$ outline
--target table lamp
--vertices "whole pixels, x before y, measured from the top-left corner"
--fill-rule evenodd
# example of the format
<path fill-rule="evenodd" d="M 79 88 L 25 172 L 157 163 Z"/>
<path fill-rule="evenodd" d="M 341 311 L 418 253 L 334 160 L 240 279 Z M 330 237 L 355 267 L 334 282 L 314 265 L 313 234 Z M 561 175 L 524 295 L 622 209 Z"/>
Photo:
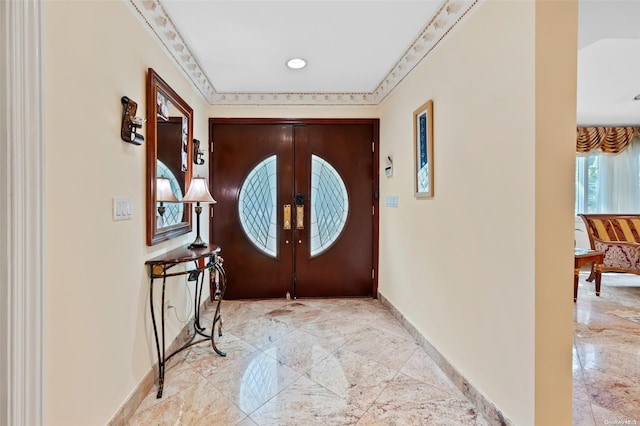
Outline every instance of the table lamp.
<path fill-rule="evenodd" d="M 182 200 L 182 202 L 189 203 L 196 203 L 195 211 L 196 215 L 197 236 L 194 242 L 188 246 L 190 248 L 198 248 L 207 246 L 207 242 L 203 241 L 200 235 L 200 214 L 203 210 L 199 203 L 216 203 L 209 191 L 206 179 L 201 177 L 196 177 L 191 180 L 189 188 Z"/>

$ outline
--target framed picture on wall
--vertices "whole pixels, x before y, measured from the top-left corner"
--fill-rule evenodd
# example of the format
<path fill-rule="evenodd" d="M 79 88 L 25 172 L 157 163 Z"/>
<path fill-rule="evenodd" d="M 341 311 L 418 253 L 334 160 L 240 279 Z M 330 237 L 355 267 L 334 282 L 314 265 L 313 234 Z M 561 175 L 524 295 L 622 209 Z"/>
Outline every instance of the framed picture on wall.
<path fill-rule="evenodd" d="M 414 180 L 415 192 L 414 196 L 417 198 L 432 198 L 434 193 L 434 182 L 433 139 L 433 101 L 430 99 L 413 112 L 414 155 L 415 175 Z"/>

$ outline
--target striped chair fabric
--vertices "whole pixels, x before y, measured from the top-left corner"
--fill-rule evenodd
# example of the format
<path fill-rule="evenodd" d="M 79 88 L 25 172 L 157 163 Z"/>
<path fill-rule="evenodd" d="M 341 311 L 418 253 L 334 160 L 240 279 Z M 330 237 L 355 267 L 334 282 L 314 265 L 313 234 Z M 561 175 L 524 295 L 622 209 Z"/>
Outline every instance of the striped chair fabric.
<path fill-rule="evenodd" d="M 603 267 L 603 272 L 612 271 L 640 274 L 640 214 L 579 214 L 585 224 L 592 249 L 605 252 Z"/>

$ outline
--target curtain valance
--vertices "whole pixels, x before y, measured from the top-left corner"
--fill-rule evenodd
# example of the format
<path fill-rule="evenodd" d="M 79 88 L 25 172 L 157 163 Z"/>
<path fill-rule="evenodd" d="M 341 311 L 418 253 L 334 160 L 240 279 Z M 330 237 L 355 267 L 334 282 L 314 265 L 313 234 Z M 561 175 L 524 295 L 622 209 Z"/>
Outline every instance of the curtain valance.
<path fill-rule="evenodd" d="M 587 153 L 595 149 L 599 149 L 605 153 L 618 153 L 622 151 L 628 146 L 635 135 L 640 133 L 640 127 L 578 127 L 577 132 L 576 153 Z"/>

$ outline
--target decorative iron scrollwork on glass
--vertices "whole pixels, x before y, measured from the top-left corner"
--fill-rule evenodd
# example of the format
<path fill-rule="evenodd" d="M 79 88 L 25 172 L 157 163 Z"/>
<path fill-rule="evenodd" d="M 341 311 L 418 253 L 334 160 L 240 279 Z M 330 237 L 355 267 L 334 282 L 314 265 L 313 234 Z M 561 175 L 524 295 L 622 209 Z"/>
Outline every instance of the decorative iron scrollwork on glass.
<path fill-rule="evenodd" d="M 262 161 L 250 171 L 241 187 L 238 206 L 240 221 L 245 234 L 254 245 L 264 253 L 273 257 L 277 257 L 277 227 L 276 223 L 277 217 L 276 205 L 277 199 L 277 157 L 274 155 Z"/>
<path fill-rule="evenodd" d="M 310 256 L 317 256 L 329 248 L 339 237 L 346 223 L 349 207 L 349 199 L 344 181 L 334 167 L 325 160 L 318 156 L 312 154 L 310 224 Z"/>

